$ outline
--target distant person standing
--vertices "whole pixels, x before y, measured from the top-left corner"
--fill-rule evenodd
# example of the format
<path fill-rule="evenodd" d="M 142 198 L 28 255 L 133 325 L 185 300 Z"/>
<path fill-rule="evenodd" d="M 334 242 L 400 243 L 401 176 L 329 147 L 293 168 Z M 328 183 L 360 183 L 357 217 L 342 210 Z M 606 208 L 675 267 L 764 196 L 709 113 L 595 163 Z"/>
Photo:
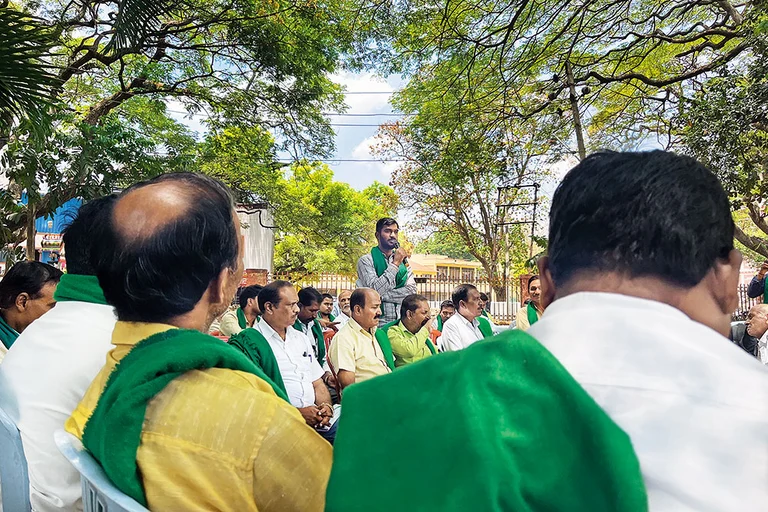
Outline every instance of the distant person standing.
<path fill-rule="evenodd" d="M 519 311 L 516 317 L 516 323 L 517 329 L 523 330 L 527 330 L 540 319 L 543 313 L 543 308 L 541 302 L 541 286 L 539 276 L 535 275 L 528 280 L 528 291 L 530 299 L 526 307 Z"/>
<path fill-rule="evenodd" d="M 756 276 L 753 278 L 748 287 L 747 294 L 749 298 L 756 298 L 763 295 L 763 302 L 768 304 L 768 294 L 766 294 L 766 274 L 768 274 L 768 261 L 764 261 L 761 266 Z"/>
<path fill-rule="evenodd" d="M 365 254 L 358 260 L 357 267 L 358 278 L 356 288 L 370 288 L 376 290 L 381 297 L 381 304 L 382 314 L 379 320 L 379 326 L 397 320 L 402 301 L 406 296 L 416 293 L 416 284 L 412 273 L 405 264 L 405 260 L 409 256 L 406 250 L 400 247 L 398 240 L 399 226 L 396 220 L 392 218 L 382 218 L 377 222 L 375 235 L 378 242 L 377 246 L 372 248 L 370 254 Z"/>

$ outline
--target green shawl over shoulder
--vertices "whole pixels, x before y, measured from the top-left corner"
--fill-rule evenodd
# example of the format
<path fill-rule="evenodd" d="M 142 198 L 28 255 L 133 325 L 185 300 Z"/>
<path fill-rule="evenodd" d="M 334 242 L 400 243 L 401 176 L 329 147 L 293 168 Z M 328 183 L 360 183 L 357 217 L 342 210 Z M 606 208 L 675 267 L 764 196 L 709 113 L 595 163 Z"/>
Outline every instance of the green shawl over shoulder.
<path fill-rule="evenodd" d="M 108 305 L 96 276 L 69 274 L 63 274 L 57 286 L 54 294 L 54 298 L 57 302 L 76 301 L 104 305 Z"/>
<path fill-rule="evenodd" d="M 494 336 L 493 330 L 489 320 L 485 317 L 481 316 L 477 318 L 479 325 L 478 327 L 482 334 L 483 334 L 484 338 L 488 338 Z"/>
<path fill-rule="evenodd" d="M 148 337 L 139 343 L 120 361 L 111 374 L 94 410 L 85 427 L 82 440 L 84 445 L 100 464 L 111 481 L 122 491 L 143 505 L 147 505 L 141 478 L 137 468 L 136 457 L 148 402 L 165 388 L 171 381 L 189 371 L 213 368 L 225 368 L 253 374 L 270 384 L 277 395 L 286 398 L 283 393 L 262 371 L 236 350 L 215 338 L 197 331 L 184 329 L 174 329 Z"/>
<path fill-rule="evenodd" d="M 324 336 L 322 327 L 317 319 L 314 319 L 311 330 L 316 340 L 318 352 L 317 356 L 318 362 L 322 368 L 325 361 L 326 354 Z M 303 334 L 303 330 L 301 321 L 298 318 L 292 327 Z"/>
<path fill-rule="evenodd" d="M 647 499 L 639 463 L 629 438 L 543 346 L 524 332 L 512 330 L 459 351 L 446 353 L 401 368 L 396 372 L 356 384 L 345 391 L 344 406 L 334 446 L 334 459 L 326 497 L 326 512 L 358 512 L 364 502 L 366 512 L 416 510 L 424 512 L 505 511 L 528 512 L 550 511 L 647 512 Z M 440 393 L 423 383 L 440 383 Z M 370 442 L 376 438 L 386 439 L 385 443 Z"/>
<path fill-rule="evenodd" d="M 239 306 L 236 311 L 237 321 L 238 319 L 238 324 L 241 329 L 245 329 L 249 327 L 244 312 Z"/>
<path fill-rule="evenodd" d="M 764 303 L 768 304 L 768 276 L 766 276 L 766 277 L 764 280 Z"/>
<path fill-rule="evenodd" d="M 19 336 L 18 332 L 10 326 L 0 314 L 0 340 L 5 348 L 9 349 Z"/>
<path fill-rule="evenodd" d="M 275 393 L 288 401 L 286 389 L 273 351 L 268 342 L 261 332 L 253 328 L 247 328 L 231 336 L 228 341 L 228 344 L 240 351 L 264 373 L 276 386 L 282 393 L 277 392 Z"/>
<path fill-rule="evenodd" d="M 377 245 L 371 249 L 372 258 L 377 276 L 383 275 L 389 265 L 387 259 Z M 395 288 L 401 288 L 406 285 L 408 269 L 403 262 L 399 266 L 395 281 Z"/>
<path fill-rule="evenodd" d="M 442 332 L 443 328 L 443 321 L 441 316 L 439 315 L 438 314 L 436 321 L 437 319 L 437 326 L 436 330 Z"/>
<path fill-rule="evenodd" d="M 395 367 L 393 353 L 390 341 L 388 335 L 388 329 L 397 324 L 400 320 L 396 320 L 386 324 L 383 326 L 376 329 L 374 336 L 380 347 L 390 370 L 394 371 Z"/>
<path fill-rule="evenodd" d="M 531 326 L 536 323 L 539 319 L 538 313 L 532 302 L 527 303 L 527 318 Z"/>

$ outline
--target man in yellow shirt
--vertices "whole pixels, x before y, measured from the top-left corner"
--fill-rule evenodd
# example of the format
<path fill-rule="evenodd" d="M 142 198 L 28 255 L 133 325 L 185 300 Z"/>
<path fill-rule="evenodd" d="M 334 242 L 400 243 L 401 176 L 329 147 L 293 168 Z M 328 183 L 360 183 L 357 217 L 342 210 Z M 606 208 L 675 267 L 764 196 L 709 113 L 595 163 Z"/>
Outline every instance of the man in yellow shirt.
<path fill-rule="evenodd" d="M 311 429 L 279 389 L 260 370 L 235 349 L 203 333 L 230 302 L 243 273 L 243 244 L 230 193 L 219 181 L 198 174 L 178 173 L 161 176 L 125 190 L 94 234 L 102 241 L 94 255 L 94 266 L 107 302 L 115 307 L 118 319 L 112 338 L 115 347 L 108 355 L 106 363 L 65 425 L 67 430 L 80 438 L 118 488 L 154 511 L 287 511 L 322 510 L 331 460 L 331 446 Z"/>
<path fill-rule="evenodd" d="M 432 321 L 429 304 L 425 296 L 413 294 L 405 297 L 401 305 L 400 320 L 388 328 L 386 332 L 392 348 L 395 366 L 400 367 L 423 359 L 435 354 L 436 350 L 429 338 Z"/>
<path fill-rule="evenodd" d="M 354 291 L 350 298 L 350 306 L 351 318 L 339 331 L 334 337 L 329 348 L 329 361 L 337 373 L 337 379 L 343 389 L 352 384 L 390 373 L 395 365 L 392 361 L 391 347 L 382 347 L 376 336 L 376 331 L 381 315 L 381 299 L 378 292 L 370 288 L 359 288 Z"/>

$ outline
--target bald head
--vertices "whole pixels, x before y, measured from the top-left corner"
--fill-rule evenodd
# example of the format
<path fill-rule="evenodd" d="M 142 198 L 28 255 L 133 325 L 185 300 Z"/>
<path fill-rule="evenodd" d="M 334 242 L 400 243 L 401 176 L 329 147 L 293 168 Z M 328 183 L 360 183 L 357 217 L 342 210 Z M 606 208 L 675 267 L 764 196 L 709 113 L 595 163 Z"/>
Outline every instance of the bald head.
<path fill-rule="evenodd" d="M 746 323 L 747 325 L 747 334 L 756 338 L 761 338 L 768 330 L 768 304 L 757 304 L 751 308 L 748 314 Z"/>
<path fill-rule="evenodd" d="M 120 195 L 103 230 L 102 239 L 96 260 L 96 272 L 108 302 L 115 307 L 120 321 L 163 322 L 193 310 L 213 283 L 221 280 L 223 270 L 228 270 L 234 281 L 238 272 L 242 274 L 242 248 L 240 242 L 239 226 L 229 190 L 218 180 L 196 173 L 170 173 L 131 187 Z M 231 290 L 230 302 L 237 286 L 236 282 Z"/>

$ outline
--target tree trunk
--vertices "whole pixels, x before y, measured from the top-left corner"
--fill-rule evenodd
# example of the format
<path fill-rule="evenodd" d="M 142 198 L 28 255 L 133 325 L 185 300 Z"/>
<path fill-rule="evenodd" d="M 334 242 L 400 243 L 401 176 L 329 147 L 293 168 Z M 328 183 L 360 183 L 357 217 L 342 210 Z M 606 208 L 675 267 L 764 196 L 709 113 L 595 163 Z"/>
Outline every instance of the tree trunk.
<path fill-rule="evenodd" d="M 767 258 L 768 258 L 768 239 L 749 235 L 743 232 L 743 230 L 738 226 L 735 227 L 735 238 L 741 243 L 749 249 Z"/>
<path fill-rule="evenodd" d="M 573 74 L 570 61 L 566 61 L 565 65 L 567 81 L 569 88 L 569 97 L 572 111 L 574 127 L 577 143 L 578 152 L 580 160 L 583 160 L 586 156 L 586 150 L 584 141 L 582 124 L 579 109 Z"/>
<path fill-rule="evenodd" d="M 27 238 L 26 243 L 26 257 L 28 261 L 35 261 L 35 244 L 36 230 L 35 228 L 36 212 L 35 206 L 30 202 L 28 202 L 27 209 L 27 225 L 26 234 Z"/>

